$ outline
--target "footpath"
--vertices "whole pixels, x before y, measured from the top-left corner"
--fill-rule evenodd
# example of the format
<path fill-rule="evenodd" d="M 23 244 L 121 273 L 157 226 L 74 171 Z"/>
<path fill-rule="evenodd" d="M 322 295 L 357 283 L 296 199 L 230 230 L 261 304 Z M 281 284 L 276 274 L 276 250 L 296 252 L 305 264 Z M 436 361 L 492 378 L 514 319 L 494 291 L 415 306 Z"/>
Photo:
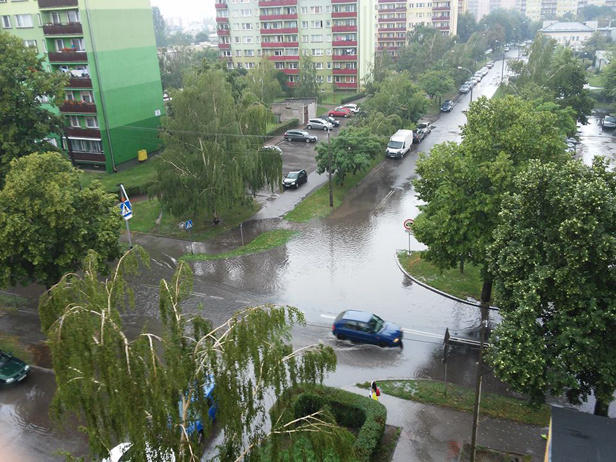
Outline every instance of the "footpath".
<path fill-rule="evenodd" d="M 387 424 L 401 427 L 401 434 L 391 462 L 458 462 L 463 445 L 471 442 L 472 414 L 434 405 L 425 404 L 381 394 L 378 401 L 387 407 Z M 547 428 L 504 420 L 480 416 L 478 436 L 478 444 L 492 449 L 531 456 L 533 462 L 543 461 L 546 441 L 540 435 L 547 433 Z M 350 385 L 346 390 L 365 396 L 368 391 Z"/>

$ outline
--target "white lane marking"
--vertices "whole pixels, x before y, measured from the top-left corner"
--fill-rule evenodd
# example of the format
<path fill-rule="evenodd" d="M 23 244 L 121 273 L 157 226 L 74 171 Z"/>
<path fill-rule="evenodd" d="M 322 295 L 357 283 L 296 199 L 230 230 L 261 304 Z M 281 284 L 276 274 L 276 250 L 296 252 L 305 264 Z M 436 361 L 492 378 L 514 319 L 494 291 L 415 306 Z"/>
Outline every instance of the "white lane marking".
<path fill-rule="evenodd" d="M 217 296 L 211 295 L 209 295 L 209 298 L 211 298 L 219 300 L 224 300 L 224 297 Z"/>
<path fill-rule="evenodd" d="M 429 332 L 420 331 L 411 329 L 403 328 L 402 330 L 407 333 L 416 335 L 429 337 L 436 338 L 443 338 L 443 335 L 433 333 Z"/>
<path fill-rule="evenodd" d="M 395 192 L 395 190 L 391 190 L 383 199 L 376 208 L 378 209 L 382 207 L 385 203 Z"/>
<path fill-rule="evenodd" d="M 335 316 L 321 314 L 320 316 L 328 319 L 335 319 Z"/>

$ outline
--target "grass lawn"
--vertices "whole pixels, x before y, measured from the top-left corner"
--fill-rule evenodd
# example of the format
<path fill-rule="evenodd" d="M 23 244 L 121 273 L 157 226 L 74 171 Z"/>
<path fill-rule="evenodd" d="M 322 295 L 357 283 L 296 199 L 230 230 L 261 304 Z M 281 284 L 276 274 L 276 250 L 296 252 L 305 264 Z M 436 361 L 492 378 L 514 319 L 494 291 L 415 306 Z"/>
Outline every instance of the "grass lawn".
<path fill-rule="evenodd" d="M 168 213 L 164 213 L 159 226 L 155 223 L 161 213 L 161 207 L 157 199 L 133 202 L 133 216 L 129 224 L 132 231 L 162 236 L 189 239 L 195 241 L 203 241 L 223 233 L 230 229 L 237 227 L 242 222 L 254 215 L 261 208 L 255 203 L 248 206 L 238 206 L 220 214 L 221 223 L 216 225 L 202 218 L 192 217 L 194 226 L 191 232 L 187 231 L 179 225 L 187 219 L 179 219 L 172 216 Z"/>
<path fill-rule="evenodd" d="M 462 299 L 469 297 L 479 300 L 480 299 L 483 282 L 480 275 L 480 268 L 474 265 L 466 264 L 464 268 L 464 273 L 460 273 L 458 268 L 442 271 L 431 263 L 421 259 L 421 252 L 415 251 L 409 255 L 405 250 L 398 253 L 398 259 L 405 270 L 411 275 L 420 281 L 425 283 L 437 289 Z"/>
<path fill-rule="evenodd" d="M 588 76 L 588 83 L 590 86 L 597 87 L 603 87 L 602 77 L 601 74 L 594 74 Z"/>
<path fill-rule="evenodd" d="M 82 175 L 82 185 L 87 186 L 95 180 L 102 182 L 106 191 L 115 193 L 119 193 L 119 184 L 122 183 L 126 187 L 134 187 L 146 185 L 154 181 L 156 177 L 156 172 L 155 167 L 157 160 L 155 157 L 145 162 L 117 173 L 97 173 L 84 171 Z"/>
<path fill-rule="evenodd" d="M 384 159 L 378 155 L 367 170 L 356 175 L 349 175 L 345 178 L 344 185 L 341 186 L 335 183 L 335 175 L 333 179 L 334 185 L 333 190 L 334 202 L 334 206 L 330 208 L 329 201 L 329 187 L 327 182 L 303 200 L 290 212 L 285 217 L 288 221 L 297 222 L 306 222 L 312 219 L 326 217 L 342 204 L 347 193 L 356 185 L 367 176 L 370 171 Z"/>
<path fill-rule="evenodd" d="M 260 253 L 284 245 L 298 233 L 296 231 L 286 230 L 272 230 L 274 231 L 264 232 L 248 244 L 228 252 L 217 254 L 185 254 L 180 258 L 187 261 L 200 261 L 225 259 L 243 255 Z"/>
<path fill-rule="evenodd" d="M 317 107 L 317 116 L 319 116 L 327 114 L 329 112 L 330 108 L 319 104 Z"/>
<path fill-rule="evenodd" d="M 500 86 L 499 86 L 496 91 L 492 97 L 492 99 L 496 100 L 504 97 L 504 87 Z"/>
<path fill-rule="evenodd" d="M 274 130 L 282 125 L 282 123 L 278 124 L 279 123 L 267 123 L 266 128 L 266 133 L 268 133 Z"/>
<path fill-rule="evenodd" d="M 0 349 L 16 357 L 29 364 L 32 364 L 33 360 L 31 353 L 24 347 L 20 344 L 16 336 L 12 336 L 5 334 L 0 334 Z"/>
<path fill-rule="evenodd" d="M 444 383 L 425 380 L 390 380 L 386 381 L 379 381 L 379 386 L 382 392 L 399 398 L 446 407 L 466 412 L 472 413 L 474 408 L 474 401 L 475 393 L 474 389 L 451 384 L 447 384 L 447 397 L 444 392 Z M 545 404 L 536 409 L 530 408 L 525 401 L 494 394 L 482 393 L 480 415 L 501 419 L 505 419 L 532 425 L 547 426 L 551 415 L 550 407 Z M 369 381 L 356 386 L 367 389 L 371 386 Z"/>
<path fill-rule="evenodd" d="M 0 315 L 4 309 L 4 311 L 13 311 L 17 309 L 26 305 L 27 304 L 27 300 L 19 296 L 12 294 L 4 293 L 0 293 Z"/>

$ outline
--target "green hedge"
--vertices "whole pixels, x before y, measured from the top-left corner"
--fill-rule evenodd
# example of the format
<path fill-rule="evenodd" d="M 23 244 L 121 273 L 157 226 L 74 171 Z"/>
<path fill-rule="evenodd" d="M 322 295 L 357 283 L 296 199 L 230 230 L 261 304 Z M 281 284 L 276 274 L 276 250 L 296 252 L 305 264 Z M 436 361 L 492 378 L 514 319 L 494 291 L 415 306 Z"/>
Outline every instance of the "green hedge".
<path fill-rule="evenodd" d="M 282 413 L 284 414 L 281 421 L 288 422 L 292 420 L 315 412 L 325 407 L 332 412 L 338 424 L 344 427 L 358 428 L 359 432 L 354 445 L 355 461 L 360 462 L 369 462 L 384 432 L 387 415 L 387 410 L 383 405 L 367 397 L 361 396 L 351 392 L 330 387 L 315 385 L 301 384 L 284 391 L 280 398 L 270 411 L 272 421 L 277 421 Z"/>
<path fill-rule="evenodd" d="M 287 130 L 292 129 L 297 127 L 299 123 L 299 119 L 292 119 L 282 124 L 273 130 L 270 131 L 265 135 L 269 138 L 271 138 L 282 134 L 286 132 Z"/>
<path fill-rule="evenodd" d="M 365 96 L 365 92 L 361 92 L 341 99 L 341 103 L 344 104 L 346 104 L 355 101 L 364 97 Z"/>

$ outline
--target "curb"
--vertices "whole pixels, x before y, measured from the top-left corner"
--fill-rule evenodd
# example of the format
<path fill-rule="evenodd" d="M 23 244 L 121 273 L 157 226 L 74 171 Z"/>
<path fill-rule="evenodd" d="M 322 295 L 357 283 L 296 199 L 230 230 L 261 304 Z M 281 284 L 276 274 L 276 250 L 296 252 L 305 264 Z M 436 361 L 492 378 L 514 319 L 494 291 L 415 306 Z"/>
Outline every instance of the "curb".
<path fill-rule="evenodd" d="M 52 369 L 42 367 L 34 365 L 30 365 L 30 367 L 31 369 L 43 372 L 55 374 L 54 370 Z"/>
<path fill-rule="evenodd" d="M 398 253 L 393 254 L 397 264 L 402 273 L 415 283 L 431 291 L 444 297 L 460 303 L 475 307 L 481 308 L 480 304 L 472 302 L 459 298 L 435 288 L 415 278 L 408 273 L 402 266 L 398 258 Z M 498 307 L 489 307 L 494 310 L 494 309 L 498 310 Z"/>

